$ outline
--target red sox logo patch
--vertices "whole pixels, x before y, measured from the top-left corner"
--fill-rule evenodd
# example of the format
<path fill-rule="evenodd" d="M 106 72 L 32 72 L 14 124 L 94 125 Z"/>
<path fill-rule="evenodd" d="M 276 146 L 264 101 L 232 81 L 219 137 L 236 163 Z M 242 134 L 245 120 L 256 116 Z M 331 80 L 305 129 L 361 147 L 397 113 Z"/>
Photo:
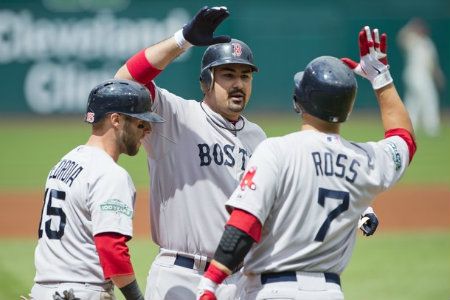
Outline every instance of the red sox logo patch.
<path fill-rule="evenodd" d="M 93 123 L 94 121 L 95 113 L 91 112 L 87 112 L 86 117 L 86 121 L 90 123 Z"/>
<path fill-rule="evenodd" d="M 232 55 L 235 56 L 240 57 L 242 54 L 242 48 L 241 44 L 237 43 L 232 43 L 233 48 L 233 52 Z"/>
<path fill-rule="evenodd" d="M 255 190 L 256 188 L 256 186 L 254 182 L 253 183 L 253 178 L 256 172 L 256 167 L 251 167 L 244 176 L 241 181 L 240 186 L 241 190 L 244 191 L 246 186 L 248 186 L 251 190 Z"/>

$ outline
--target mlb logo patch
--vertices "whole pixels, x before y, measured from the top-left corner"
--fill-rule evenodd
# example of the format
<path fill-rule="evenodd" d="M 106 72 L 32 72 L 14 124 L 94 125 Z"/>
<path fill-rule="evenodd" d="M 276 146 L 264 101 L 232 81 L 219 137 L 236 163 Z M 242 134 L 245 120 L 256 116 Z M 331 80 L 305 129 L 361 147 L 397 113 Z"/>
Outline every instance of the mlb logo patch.
<path fill-rule="evenodd" d="M 93 123 L 95 118 L 95 113 L 93 112 L 87 112 L 86 117 L 86 121 L 90 123 Z"/>
<path fill-rule="evenodd" d="M 233 43 L 231 44 L 233 47 L 233 51 L 232 55 L 236 57 L 240 57 L 242 54 L 242 48 L 241 44 L 237 43 Z"/>
<path fill-rule="evenodd" d="M 402 161 L 400 153 L 397 147 L 394 143 L 389 142 L 387 145 L 392 158 L 393 163 L 394 162 L 396 172 L 402 168 Z"/>
<path fill-rule="evenodd" d="M 245 189 L 245 187 L 249 187 L 251 190 L 255 190 L 256 188 L 256 186 L 254 182 L 253 183 L 253 178 L 256 172 L 256 167 L 251 167 L 241 180 L 240 187 L 243 192 Z"/>

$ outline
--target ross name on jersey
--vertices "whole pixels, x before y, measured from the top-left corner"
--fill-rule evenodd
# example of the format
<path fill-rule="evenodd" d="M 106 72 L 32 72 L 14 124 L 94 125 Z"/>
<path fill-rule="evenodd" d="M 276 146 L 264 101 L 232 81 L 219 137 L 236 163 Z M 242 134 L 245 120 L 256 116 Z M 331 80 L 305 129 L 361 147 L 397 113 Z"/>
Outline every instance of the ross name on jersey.
<path fill-rule="evenodd" d="M 355 159 L 349 161 L 347 156 L 344 154 L 339 153 L 339 154 L 328 152 L 321 153 L 319 152 L 312 152 L 312 157 L 316 172 L 316 176 L 334 176 L 340 178 L 345 178 L 346 181 L 353 183 L 358 175 L 357 168 L 361 165 L 359 161 Z"/>
<path fill-rule="evenodd" d="M 200 162 L 200 166 L 209 166 L 213 162 L 218 165 L 223 165 L 225 166 L 234 167 L 236 163 L 236 159 L 233 155 L 236 146 L 228 144 L 222 146 L 216 143 L 210 146 L 210 145 L 203 143 L 198 145 Z M 238 151 L 238 155 L 240 155 L 242 159 L 242 163 L 240 167 L 243 172 L 245 170 L 246 162 L 249 157 L 248 153 L 245 149 L 239 148 Z"/>
<path fill-rule="evenodd" d="M 48 179 L 56 179 L 61 181 L 65 183 L 70 186 L 72 185 L 74 181 L 77 177 L 82 171 L 83 167 L 77 164 L 76 162 L 69 160 L 63 159 L 65 160 L 60 161 L 50 172 Z"/>

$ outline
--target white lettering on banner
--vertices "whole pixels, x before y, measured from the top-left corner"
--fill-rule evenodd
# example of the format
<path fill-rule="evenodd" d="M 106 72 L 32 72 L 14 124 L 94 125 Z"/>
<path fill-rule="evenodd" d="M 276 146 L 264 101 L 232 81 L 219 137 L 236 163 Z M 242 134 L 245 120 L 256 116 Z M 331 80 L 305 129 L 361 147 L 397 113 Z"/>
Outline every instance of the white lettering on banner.
<path fill-rule="evenodd" d="M 170 11 L 165 19 L 159 20 L 148 18 L 118 18 L 110 11 L 103 11 L 98 13 L 91 18 L 35 18 L 30 10 L 23 10 L 19 12 L 10 10 L 0 10 L 0 65 L 11 64 L 31 64 L 24 79 L 24 95 L 31 110 L 40 114 L 84 112 L 89 92 L 96 84 L 113 76 L 120 65 L 135 52 L 170 36 L 190 20 L 190 15 L 185 9 L 177 8 Z M 189 52 L 175 60 L 179 62 L 189 58 Z"/>
<path fill-rule="evenodd" d="M 57 112 L 61 113 L 85 111 L 88 96 L 91 89 L 100 82 L 109 78 L 114 70 L 110 69 L 87 69 L 81 64 L 58 64 L 46 62 L 48 63 L 39 63 L 31 67 L 25 79 L 25 96 L 28 104 L 33 111 L 38 113 L 47 114 Z"/>
<path fill-rule="evenodd" d="M 178 8 L 170 11 L 166 19 L 159 21 L 148 18 L 137 19 L 117 18 L 111 13 L 103 12 L 90 19 L 85 18 L 81 19 L 70 18 L 66 19 L 34 19 L 30 11 L 25 10 L 18 12 L 7 10 L 0 10 L 0 63 L 24 62 L 51 58 L 64 59 L 75 59 L 85 61 L 111 59 L 125 59 L 138 50 L 160 41 L 171 35 L 189 21 L 190 16 L 186 10 Z"/>

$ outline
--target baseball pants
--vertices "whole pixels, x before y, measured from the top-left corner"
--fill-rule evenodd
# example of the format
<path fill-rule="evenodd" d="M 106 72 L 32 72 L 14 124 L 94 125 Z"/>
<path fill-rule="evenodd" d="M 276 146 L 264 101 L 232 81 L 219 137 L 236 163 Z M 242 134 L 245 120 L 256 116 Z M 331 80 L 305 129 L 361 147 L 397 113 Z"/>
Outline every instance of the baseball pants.
<path fill-rule="evenodd" d="M 162 249 L 155 259 L 151 267 L 147 280 L 147 285 L 145 295 L 145 300 L 196 300 L 197 287 L 202 276 L 208 265 L 208 259 L 203 256 L 196 256 L 168 250 Z M 217 299 L 224 300 L 234 300 L 236 296 L 238 282 L 242 277 L 242 273 L 238 272 L 228 277 L 218 288 L 216 293 Z"/>
<path fill-rule="evenodd" d="M 53 299 L 53 295 L 57 292 L 63 297 L 63 291 L 73 289 L 75 297 L 85 300 L 116 300 L 114 293 L 114 287 L 112 283 L 101 285 L 92 284 L 86 283 L 77 283 L 68 282 L 64 283 L 35 283 L 31 291 L 31 296 L 30 300 L 46 300 Z"/>
<path fill-rule="evenodd" d="M 343 300 L 344 296 L 342 292 L 338 275 L 334 274 L 325 277 L 325 273 L 295 272 L 284 272 L 282 273 L 275 273 L 260 275 L 251 275 L 243 276 L 242 288 L 238 298 L 241 300 L 262 300 L 269 299 L 274 300 L 278 299 L 287 300 L 298 300 L 302 299 L 315 300 Z"/>

